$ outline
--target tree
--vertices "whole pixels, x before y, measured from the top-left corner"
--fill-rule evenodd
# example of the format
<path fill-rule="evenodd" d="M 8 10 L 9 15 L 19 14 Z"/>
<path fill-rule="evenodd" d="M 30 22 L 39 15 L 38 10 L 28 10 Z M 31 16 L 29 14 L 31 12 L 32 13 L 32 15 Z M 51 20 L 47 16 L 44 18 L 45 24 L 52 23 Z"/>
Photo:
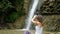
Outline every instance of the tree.
<path fill-rule="evenodd" d="M 8 25 L 5 23 L 14 23 L 16 19 L 20 17 L 21 16 L 25 15 L 25 14 L 24 10 L 23 12 L 24 0 L 0 0 L 0 18 L 1 16 L 0 21 L 0 25 L 3 24 L 5 26 L 4 24 Z"/>

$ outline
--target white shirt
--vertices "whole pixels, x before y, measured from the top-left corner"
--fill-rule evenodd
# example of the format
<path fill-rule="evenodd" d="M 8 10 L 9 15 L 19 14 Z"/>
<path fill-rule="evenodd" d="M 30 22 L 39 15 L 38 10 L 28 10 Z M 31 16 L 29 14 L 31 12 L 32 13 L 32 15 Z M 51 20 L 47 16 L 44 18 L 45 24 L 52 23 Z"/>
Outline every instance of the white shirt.
<path fill-rule="evenodd" d="M 35 26 L 36 31 L 35 34 L 42 34 L 43 28 L 44 27 Z"/>

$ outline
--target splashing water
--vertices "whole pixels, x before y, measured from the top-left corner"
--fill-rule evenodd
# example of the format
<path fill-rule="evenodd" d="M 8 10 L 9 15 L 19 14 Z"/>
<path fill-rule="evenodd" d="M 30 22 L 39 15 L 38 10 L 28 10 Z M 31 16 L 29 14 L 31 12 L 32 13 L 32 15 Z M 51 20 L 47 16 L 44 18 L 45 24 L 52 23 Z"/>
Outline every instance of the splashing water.
<path fill-rule="evenodd" d="M 27 26 L 26 24 L 26 29 L 29 30 L 31 25 L 31 20 L 34 14 L 34 13 L 36 10 L 39 0 L 34 0 L 32 7 L 29 12 L 27 22 L 26 20 Z"/>
<path fill-rule="evenodd" d="M 30 12 L 29 10 L 28 18 L 26 20 L 26 29 L 22 29 L 24 30 L 24 34 L 33 34 L 29 31 L 31 24 L 31 20 L 36 10 L 37 7 L 38 9 L 39 11 L 41 6 L 42 0 L 34 0 L 33 5 L 32 3 L 32 7 L 30 7 Z M 40 1 L 40 2 L 39 3 L 39 1 Z M 38 5 L 39 6 L 37 6 L 37 5 Z"/>

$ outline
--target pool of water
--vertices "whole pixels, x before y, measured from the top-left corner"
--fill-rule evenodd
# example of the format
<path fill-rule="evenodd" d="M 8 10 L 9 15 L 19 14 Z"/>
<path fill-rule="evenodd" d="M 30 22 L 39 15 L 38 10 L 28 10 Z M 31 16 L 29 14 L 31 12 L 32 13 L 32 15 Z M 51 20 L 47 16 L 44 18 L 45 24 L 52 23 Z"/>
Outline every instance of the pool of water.
<path fill-rule="evenodd" d="M 17 29 L 13 30 L 0 30 L 0 34 L 24 34 L 24 31 L 21 29 Z M 60 32 L 49 32 L 43 31 L 43 34 L 60 34 Z M 31 33 L 34 34 L 35 30 L 30 30 Z"/>
<path fill-rule="evenodd" d="M 24 31 L 20 29 L 15 29 L 17 30 L 0 30 L 0 34 L 24 34 Z M 30 31 L 34 34 L 34 30 L 32 30 Z"/>

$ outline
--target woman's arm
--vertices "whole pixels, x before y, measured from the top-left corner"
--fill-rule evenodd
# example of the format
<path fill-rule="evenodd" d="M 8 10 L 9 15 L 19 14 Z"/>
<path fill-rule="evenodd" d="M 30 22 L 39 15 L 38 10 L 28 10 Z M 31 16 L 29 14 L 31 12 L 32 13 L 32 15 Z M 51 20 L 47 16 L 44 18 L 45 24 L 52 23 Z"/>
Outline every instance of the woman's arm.
<path fill-rule="evenodd" d="M 36 24 L 37 20 L 36 22 L 33 18 L 32 20 L 32 23 Z"/>
<path fill-rule="evenodd" d="M 32 23 L 36 24 L 37 22 L 35 18 L 38 16 L 36 14 L 32 19 Z"/>

